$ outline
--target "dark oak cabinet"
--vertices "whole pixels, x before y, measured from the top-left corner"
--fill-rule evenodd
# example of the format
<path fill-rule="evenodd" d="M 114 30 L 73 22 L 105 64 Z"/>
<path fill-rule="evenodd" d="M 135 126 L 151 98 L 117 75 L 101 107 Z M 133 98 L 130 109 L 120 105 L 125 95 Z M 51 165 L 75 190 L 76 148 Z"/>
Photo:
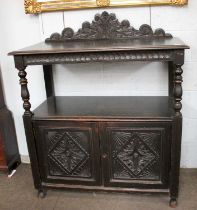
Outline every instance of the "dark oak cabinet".
<path fill-rule="evenodd" d="M 179 175 L 181 148 L 182 116 L 181 112 L 182 104 L 182 78 L 185 49 L 190 48 L 180 40 L 167 33 L 162 29 L 153 30 L 149 25 L 143 25 L 137 30 L 133 28 L 127 20 L 120 22 L 115 15 L 105 12 L 96 15 L 92 23 L 85 22 L 76 33 L 70 28 L 65 28 L 61 34 L 55 33 L 43 43 L 38 44 L 31 47 L 10 53 L 15 58 L 15 65 L 19 72 L 23 105 L 25 111 L 23 116 L 26 135 L 35 187 L 38 191 L 40 196 L 45 196 L 46 189 L 51 188 L 78 189 L 82 190 L 128 192 L 164 192 L 170 194 L 170 206 L 176 207 L 179 188 Z M 78 96 L 74 97 L 64 96 L 60 97 L 55 95 L 53 80 L 53 64 L 69 64 L 99 62 L 134 62 L 168 62 L 169 79 L 167 96 Z M 29 96 L 26 67 L 32 65 L 43 65 L 47 99 L 33 111 L 31 111 L 30 94 Z"/>

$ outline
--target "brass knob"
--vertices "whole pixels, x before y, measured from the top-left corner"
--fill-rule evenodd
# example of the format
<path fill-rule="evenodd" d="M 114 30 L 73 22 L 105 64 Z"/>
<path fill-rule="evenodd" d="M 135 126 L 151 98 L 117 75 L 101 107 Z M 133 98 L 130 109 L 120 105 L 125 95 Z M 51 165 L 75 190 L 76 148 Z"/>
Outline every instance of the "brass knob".
<path fill-rule="evenodd" d="M 106 159 L 107 158 L 107 154 L 103 154 L 102 157 L 104 159 Z"/>

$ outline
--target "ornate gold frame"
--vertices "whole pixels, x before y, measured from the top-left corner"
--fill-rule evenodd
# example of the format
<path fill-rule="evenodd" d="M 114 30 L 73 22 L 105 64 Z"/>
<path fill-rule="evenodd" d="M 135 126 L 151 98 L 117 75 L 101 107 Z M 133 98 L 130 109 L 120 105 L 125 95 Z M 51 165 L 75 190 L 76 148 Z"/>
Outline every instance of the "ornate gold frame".
<path fill-rule="evenodd" d="M 25 0 L 25 12 L 28 14 L 34 14 L 43 12 L 56 11 L 65 10 L 82 9 L 89 8 L 108 7 L 135 6 L 156 5 L 173 5 L 177 6 L 180 5 L 184 5 L 188 3 L 188 0 L 54 0 L 50 1 L 34 0 Z"/>

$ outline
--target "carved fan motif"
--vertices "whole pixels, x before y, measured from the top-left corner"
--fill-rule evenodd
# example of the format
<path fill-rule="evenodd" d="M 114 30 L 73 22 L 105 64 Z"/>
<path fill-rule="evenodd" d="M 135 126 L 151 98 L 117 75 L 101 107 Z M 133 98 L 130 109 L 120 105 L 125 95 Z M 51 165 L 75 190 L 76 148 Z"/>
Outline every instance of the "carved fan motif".
<path fill-rule="evenodd" d="M 57 33 L 53 33 L 50 38 L 46 39 L 46 42 L 56 42 L 60 41 L 77 40 L 88 40 L 111 39 L 121 39 L 138 38 L 157 38 L 155 37 L 171 38 L 172 36 L 171 34 L 167 34 L 163 29 L 156 29 L 154 33 L 150 25 L 144 24 L 137 31 L 134 27 L 130 26 L 130 22 L 128 20 L 124 20 L 121 22 L 117 19 L 115 14 L 114 13 L 110 13 L 110 14 L 105 11 L 101 14 L 96 14 L 92 23 L 88 22 L 87 21 L 82 24 L 82 28 L 81 28 L 76 32 L 71 28 L 65 28 L 62 32 L 61 34 Z"/>

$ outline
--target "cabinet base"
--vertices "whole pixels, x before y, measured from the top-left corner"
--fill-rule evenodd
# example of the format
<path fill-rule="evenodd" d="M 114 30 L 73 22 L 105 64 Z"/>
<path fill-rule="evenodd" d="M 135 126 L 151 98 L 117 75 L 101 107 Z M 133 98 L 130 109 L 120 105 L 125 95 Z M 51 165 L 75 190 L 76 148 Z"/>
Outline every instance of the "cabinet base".
<path fill-rule="evenodd" d="M 72 185 L 60 184 L 46 183 L 42 183 L 42 187 L 45 189 L 49 188 L 50 189 L 61 189 L 77 191 L 93 191 L 110 192 L 127 193 L 165 193 L 165 194 L 169 193 L 169 189 L 161 189 L 137 188 L 129 188 L 111 187 L 98 186 L 94 186 Z"/>
<path fill-rule="evenodd" d="M 167 194 L 169 193 L 169 189 L 149 189 L 131 188 L 124 188 L 112 187 L 94 186 L 90 186 L 74 185 L 56 184 L 42 183 L 42 188 L 38 190 L 38 197 L 43 199 L 44 198 L 46 197 L 47 193 L 47 189 L 62 189 L 76 191 L 86 191 L 105 192 L 109 192 L 126 193 L 160 193 Z M 176 208 L 177 206 L 177 198 L 171 198 L 169 204 L 170 207 L 172 208 Z"/>

